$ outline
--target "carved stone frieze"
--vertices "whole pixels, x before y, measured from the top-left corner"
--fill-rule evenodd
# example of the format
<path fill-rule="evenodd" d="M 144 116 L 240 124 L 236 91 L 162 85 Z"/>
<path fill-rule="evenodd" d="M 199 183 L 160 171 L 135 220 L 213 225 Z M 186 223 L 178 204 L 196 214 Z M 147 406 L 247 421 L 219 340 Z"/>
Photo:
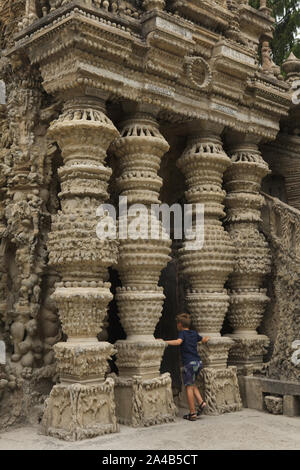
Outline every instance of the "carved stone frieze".
<path fill-rule="evenodd" d="M 111 378 L 107 378 L 102 384 L 86 385 L 78 383 L 68 384 L 59 384 L 54 386 L 48 399 L 46 405 L 46 410 L 43 417 L 42 426 L 45 434 L 58 438 L 70 441 L 86 439 L 105 434 L 116 432 L 119 430 L 115 415 L 114 386 L 114 382 Z"/>
<path fill-rule="evenodd" d="M 219 369 L 205 367 L 201 372 L 198 381 L 199 388 L 204 397 L 207 404 L 205 414 L 213 415 L 226 413 L 227 412 L 241 411 L 242 405 L 239 390 L 236 367 L 231 367 Z"/>

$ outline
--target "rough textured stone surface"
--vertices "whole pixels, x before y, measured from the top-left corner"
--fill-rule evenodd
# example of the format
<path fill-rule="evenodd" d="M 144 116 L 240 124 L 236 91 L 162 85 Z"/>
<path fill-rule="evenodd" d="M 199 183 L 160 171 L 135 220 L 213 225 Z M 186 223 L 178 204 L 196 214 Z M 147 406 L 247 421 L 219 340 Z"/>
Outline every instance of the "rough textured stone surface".
<path fill-rule="evenodd" d="M 278 415 L 283 414 L 283 398 L 269 395 L 265 397 L 264 402 L 266 407 L 269 412 L 269 413 L 276 414 Z"/>

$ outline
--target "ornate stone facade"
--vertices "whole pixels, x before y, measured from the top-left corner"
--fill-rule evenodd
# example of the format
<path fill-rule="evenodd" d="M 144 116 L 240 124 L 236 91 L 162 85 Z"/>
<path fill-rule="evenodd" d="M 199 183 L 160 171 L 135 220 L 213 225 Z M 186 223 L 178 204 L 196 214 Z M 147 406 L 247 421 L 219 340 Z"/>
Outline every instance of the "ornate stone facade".
<path fill-rule="evenodd" d="M 300 338 L 298 302 L 299 240 L 298 232 L 300 199 L 299 192 L 299 104 L 293 104 L 294 82 L 300 78 L 299 60 L 292 56 L 284 63 L 285 81 L 270 57 L 273 20 L 264 0 L 257 11 L 244 0 L 179 1 L 175 0 L 19 0 L 0 2 L 1 81 L 6 93 L 0 108 L 0 339 L 6 345 L 6 364 L 0 364 L 0 427 L 43 416 L 43 432 L 63 439 L 81 439 L 119 430 L 117 421 L 136 426 L 172 421 L 175 415 L 170 374 L 160 372 L 165 345 L 154 338 L 155 329 L 169 299 L 165 297 L 161 272 L 171 259 L 180 273 L 181 288 L 186 290 L 184 306 L 192 315 L 195 329 L 211 337 L 207 345 L 200 348 L 204 366 L 199 381 L 211 414 L 240 410 L 244 377 L 259 373 L 275 379 L 299 381 L 298 342 Z M 173 244 L 150 205 L 161 202 L 204 203 L 204 246 L 192 251 L 187 239 Z M 118 213 L 118 240 L 99 239 L 95 228 L 105 215 L 96 210 L 106 201 L 117 203 L 118 196 L 127 197 L 130 223 L 135 220 L 134 204 L 144 204 L 145 216 L 162 236 L 145 236 L 145 225 L 135 224 L 140 236 L 133 239 L 122 237 L 123 215 Z M 260 194 L 262 179 L 264 187 L 279 190 L 275 183 L 280 180 L 283 203 Z M 111 345 L 111 329 L 117 329 L 117 320 L 112 320 L 112 308 L 124 330 Z M 267 217 L 261 225 L 260 210 L 268 200 Z M 110 374 L 107 361 L 115 355 L 115 374 Z"/>

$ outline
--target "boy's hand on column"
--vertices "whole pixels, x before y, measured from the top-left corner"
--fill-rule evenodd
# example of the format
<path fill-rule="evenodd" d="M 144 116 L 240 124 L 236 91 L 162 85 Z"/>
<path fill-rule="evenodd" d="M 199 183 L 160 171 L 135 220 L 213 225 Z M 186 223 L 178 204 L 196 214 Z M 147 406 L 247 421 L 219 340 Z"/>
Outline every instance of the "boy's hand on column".
<path fill-rule="evenodd" d="M 204 337 L 202 341 L 203 343 L 207 343 L 209 341 L 210 337 L 206 336 L 207 337 Z"/>

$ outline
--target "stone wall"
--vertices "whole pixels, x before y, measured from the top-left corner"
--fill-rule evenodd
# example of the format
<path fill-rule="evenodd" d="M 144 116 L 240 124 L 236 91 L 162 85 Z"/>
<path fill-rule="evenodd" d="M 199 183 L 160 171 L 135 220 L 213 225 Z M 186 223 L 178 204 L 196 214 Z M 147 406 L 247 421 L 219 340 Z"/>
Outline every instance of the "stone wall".
<path fill-rule="evenodd" d="M 266 206 L 263 227 L 271 246 L 273 263 L 273 273 L 270 283 L 272 291 L 272 302 L 264 318 L 262 329 L 272 339 L 272 345 L 269 354 L 269 360 L 266 373 L 268 377 L 285 381 L 299 382 L 300 376 L 299 345 L 300 335 L 300 211 L 294 209 L 275 198 L 266 196 Z"/>

